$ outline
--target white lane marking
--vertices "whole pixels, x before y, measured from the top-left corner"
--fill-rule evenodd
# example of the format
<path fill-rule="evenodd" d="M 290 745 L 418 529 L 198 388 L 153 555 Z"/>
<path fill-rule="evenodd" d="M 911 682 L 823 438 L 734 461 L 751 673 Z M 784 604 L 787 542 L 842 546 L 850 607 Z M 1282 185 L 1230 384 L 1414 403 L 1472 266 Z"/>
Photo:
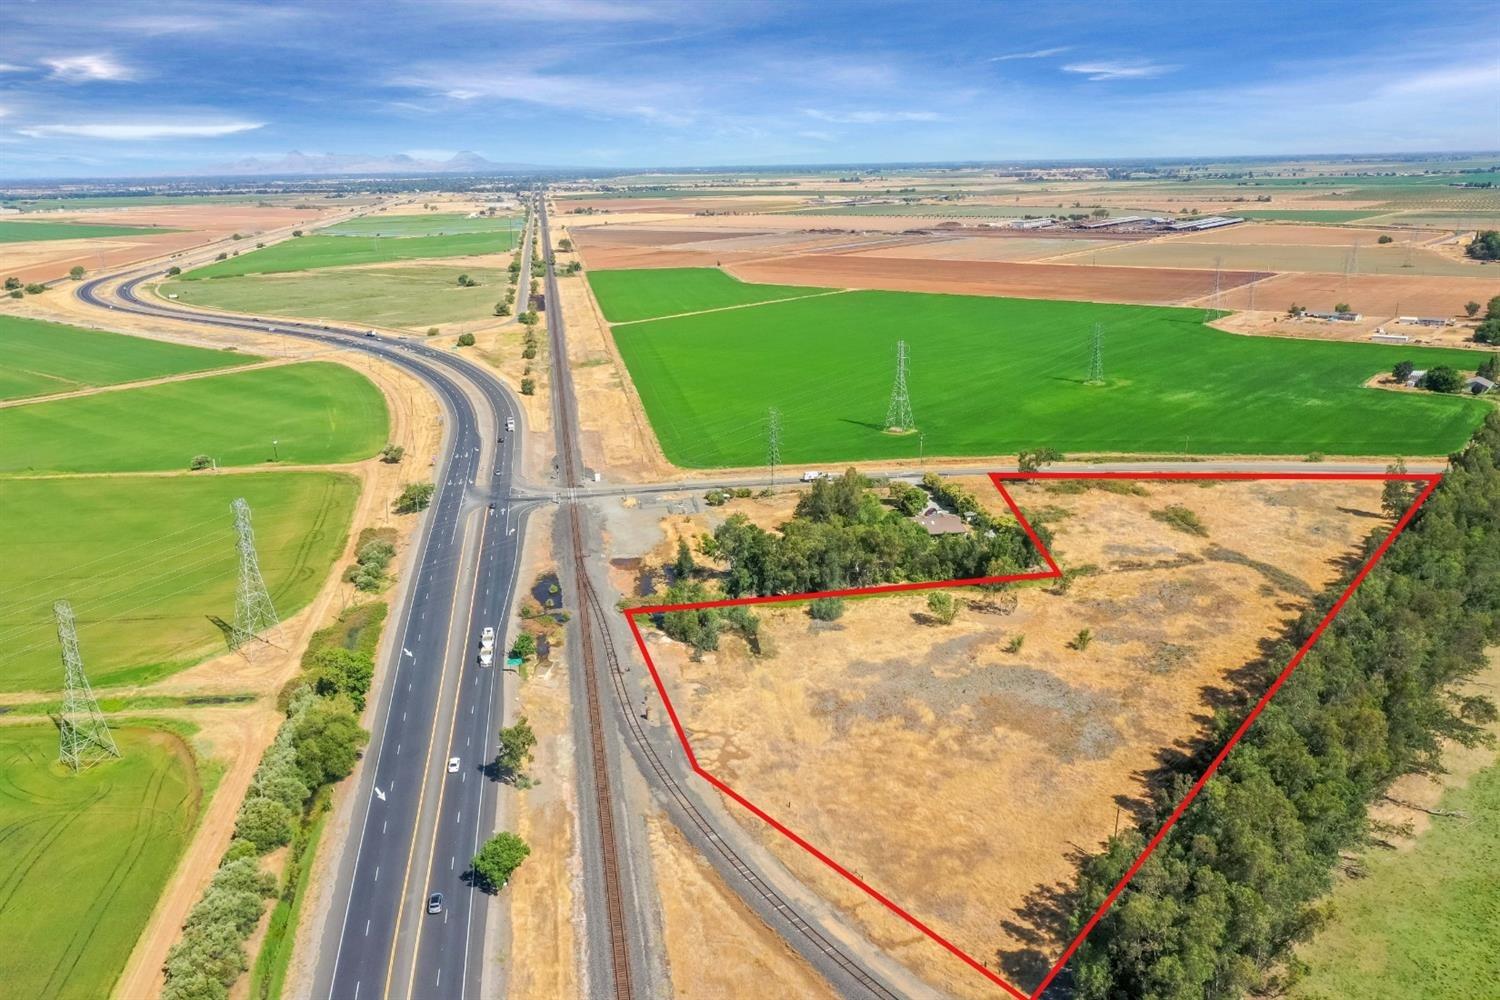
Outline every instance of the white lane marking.
<path fill-rule="evenodd" d="M 354 993 L 354 1000 L 357 1000 L 361 983 L 361 981 L 356 981 L 356 987 Z"/>
<path fill-rule="evenodd" d="M 457 814 L 455 822 L 461 825 L 462 817 L 462 813 L 460 810 Z"/>
<path fill-rule="evenodd" d="M 374 875 L 374 881 L 378 882 L 380 871 L 380 866 L 377 866 Z"/>
<path fill-rule="evenodd" d="M 388 824 L 388 820 L 384 820 L 382 824 L 382 835 L 386 834 L 386 829 Z"/>
<path fill-rule="evenodd" d="M 450 871 L 453 870 L 455 866 L 456 856 L 450 856 Z"/>
<path fill-rule="evenodd" d="M 368 936 L 369 934 L 371 923 L 370 919 L 367 919 L 365 930 L 365 936 Z"/>

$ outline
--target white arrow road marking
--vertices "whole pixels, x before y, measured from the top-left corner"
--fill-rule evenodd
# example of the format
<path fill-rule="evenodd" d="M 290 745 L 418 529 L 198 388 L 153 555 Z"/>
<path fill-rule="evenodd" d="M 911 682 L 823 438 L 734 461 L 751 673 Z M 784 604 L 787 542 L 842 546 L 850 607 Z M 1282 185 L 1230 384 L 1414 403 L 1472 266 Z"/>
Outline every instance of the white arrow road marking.
<path fill-rule="evenodd" d="M 374 787 L 374 792 L 378 799 L 382 801 L 386 801 L 386 795 L 378 786 Z"/>

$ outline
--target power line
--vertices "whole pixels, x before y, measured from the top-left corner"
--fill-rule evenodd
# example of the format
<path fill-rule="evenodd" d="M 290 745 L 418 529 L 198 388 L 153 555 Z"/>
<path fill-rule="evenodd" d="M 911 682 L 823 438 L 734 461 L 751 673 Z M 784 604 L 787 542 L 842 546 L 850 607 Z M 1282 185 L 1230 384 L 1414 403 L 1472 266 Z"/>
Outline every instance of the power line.
<path fill-rule="evenodd" d="M 914 422 L 907 381 L 908 357 L 906 341 L 902 340 L 897 342 L 897 359 L 895 380 L 886 418 L 886 429 L 903 431 L 914 429 Z"/>
<path fill-rule="evenodd" d="M 259 568 L 252 527 L 250 507 L 244 498 L 237 498 L 232 502 L 239 555 L 239 579 L 236 593 L 235 616 L 230 639 L 233 648 L 237 648 L 264 632 L 279 632 L 279 621 Z"/>
<path fill-rule="evenodd" d="M 76 773 L 110 757 L 117 758 L 121 755 L 86 677 L 77 641 L 76 624 L 70 603 L 64 599 L 54 602 L 53 607 L 64 670 L 64 702 L 59 722 L 60 742 L 60 761 Z"/>

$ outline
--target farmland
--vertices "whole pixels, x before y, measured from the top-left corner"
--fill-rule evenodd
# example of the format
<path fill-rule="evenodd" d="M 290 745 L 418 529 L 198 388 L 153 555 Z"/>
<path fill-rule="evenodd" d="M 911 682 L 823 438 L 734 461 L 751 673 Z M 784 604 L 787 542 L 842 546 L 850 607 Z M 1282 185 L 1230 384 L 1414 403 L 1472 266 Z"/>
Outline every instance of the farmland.
<path fill-rule="evenodd" d="M 22 221 L 0 220 L 0 245 L 5 243 L 97 238 L 157 234 L 177 231 L 161 228 L 41 221 Z"/>
<path fill-rule="evenodd" d="M 329 362 L 307 362 L 0 409 L 0 472 L 112 472 L 186 469 L 194 455 L 208 454 L 221 466 L 249 465 L 277 461 L 290 464 L 346 463 L 369 457 L 387 440 L 386 402 L 373 384 L 348 368 Z"/>
<path fill-rule="evenodd" d="M 788 462 L 906 458 L 942 455 L 996 455 L 1044 445 L 1071 452 L 1184 452 L 1199 454 L 1442 454 L 1458 446 L 1489 409 L 1482 400 L 1401 395 L 1363 388 L 1365 380 L 1406 358 L 1421 367 L 1445 363 L 1472 370 L 1474 355 L 1464 352 L 1242 337 L 1206 328 L 1202 310 L 947 295 L 862 291 L 633 324 L 615 329 L 615 338 L 667 457 L 679 465 L 701 467 L 760 464 L 764 459 L 764 418 L 768 406 L 781 411 L 781 456 Z M 886 434 L 882 425 L 892 384 L 896 341 L 909 344 L 911 397 L 921 438 Z M 1105 332 L 1106 385 L 1086 387 L 1090 334 L 1096 322 Z M 646 269 L 613 278 L 644 302 L 658 283 L 676 289 L 677 280 Z"/>
<path fill-rule="evenodd" d="M 319 235 L 342 236 L 421 237 L 468 233 L 491 233 L 519 229 L 522 221 L 519 217 L 501 216 L 482 216 L 472 217 L 457 213 L 395 214 L 375 214 L 348 220 L 318 231 Z"/>
<path fill-rule="evenodd" d="M 176 281 L 165 284 L 161 290 L 193 305 L 262 315 L 273 314 L 419 330 L 432 325 L 492 319 L 494 304 L 504 298 L 506 272 L 499 268 L 466 266 L 456 262 L 361 268 L 331 268 L 298 273 L 246 276 L 205 281 Z M 479 284 L 475 287 L 458 287 L 456 278 L 465 273 Z"/>
<path fill-rule="evenodd" d="M 200 280 L 252 274 L 268 274 L 382 262 L 485 255 L 510 251 L 514 246 L 513 234 L 506 230 L 437 236 L 421 236 L 389 239 L 372 236 L 307 236 L 293 239 L 258 250 L 246 252 L 186 273 L 183 280 Z"/>
<path fill-rule="evenodd" d="M 176 734 L 140 727 L 116 727 L 114 734 L 123 756 L 75 776 L 59 768 L 57 729 L 49 725 L 0 725 L 0 843 L 4 843 L 6 862 L 0 875 L 0 977 L 9 996 L 71 1000 L 92 1000 L 109 994 L 197 822 L 205 795 L 189 749 Z"/>
<path fill-rule="evenodd" d="M 766 302 L 771 300 L 804 297 L 829 290 L 816 288 L 744 283 L 719 270 L 706 268 L 675 268 L 653 270 L 649 279 L 643 279 L 638 271 L 601 271 L 590 275 L 590 283 L 606 318 L 613 323 L 623 323 L 687 312 Z"/>
<path fill-rule="evenodd" d="M 240 365 L 260 359 L 247 355 L 217 351 L 0 314 L 0 353 L 5 357 L 5 367 L 0 369 L 0 401 Z"/>
<path fill-rule="evenodd" d="M 180 477 L 65 477 L 0 480 L 0 545 L 7 554 L 5 594 L 0 595 L 0 626 L 9 640 L 0 656 L 0 690 L 55 690 L 61 682 L 50 606 L 55 599 L 69 598 L 77 615 L 81 645 L 94 686 L 142 682 L 191 664 L 208 651 L 223 648 L 225 638 L 211 617 L 233 620 L 237 565 L 230 505 L 235 497 L 246 497 L 252 509 L 262 571 L 277 609 L 284 618 L 311 600 L 344 544 L 359 487 L 356 479 L 337 473 L 283 472 L 228 476 Z"/>

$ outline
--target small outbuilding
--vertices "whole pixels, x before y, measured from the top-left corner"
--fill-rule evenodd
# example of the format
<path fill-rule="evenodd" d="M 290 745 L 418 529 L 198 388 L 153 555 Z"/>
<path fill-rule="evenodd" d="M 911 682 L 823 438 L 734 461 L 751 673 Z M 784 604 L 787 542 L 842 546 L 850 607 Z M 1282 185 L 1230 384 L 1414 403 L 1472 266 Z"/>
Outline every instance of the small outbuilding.
<path fill-rule="evenodd" d="M 966 533 L 970 529 L 962 518 L 935 505 L 930 505 L 913 519 L 932 536 Z"/>
<path fill-rule="evenodd" d="M 1486 377 L 1476 375 L 1468 379 L 1465 384 L 1466 390 L 1475 395 L 1487 393 L 1494 390 L 1496 382 Z"/>

